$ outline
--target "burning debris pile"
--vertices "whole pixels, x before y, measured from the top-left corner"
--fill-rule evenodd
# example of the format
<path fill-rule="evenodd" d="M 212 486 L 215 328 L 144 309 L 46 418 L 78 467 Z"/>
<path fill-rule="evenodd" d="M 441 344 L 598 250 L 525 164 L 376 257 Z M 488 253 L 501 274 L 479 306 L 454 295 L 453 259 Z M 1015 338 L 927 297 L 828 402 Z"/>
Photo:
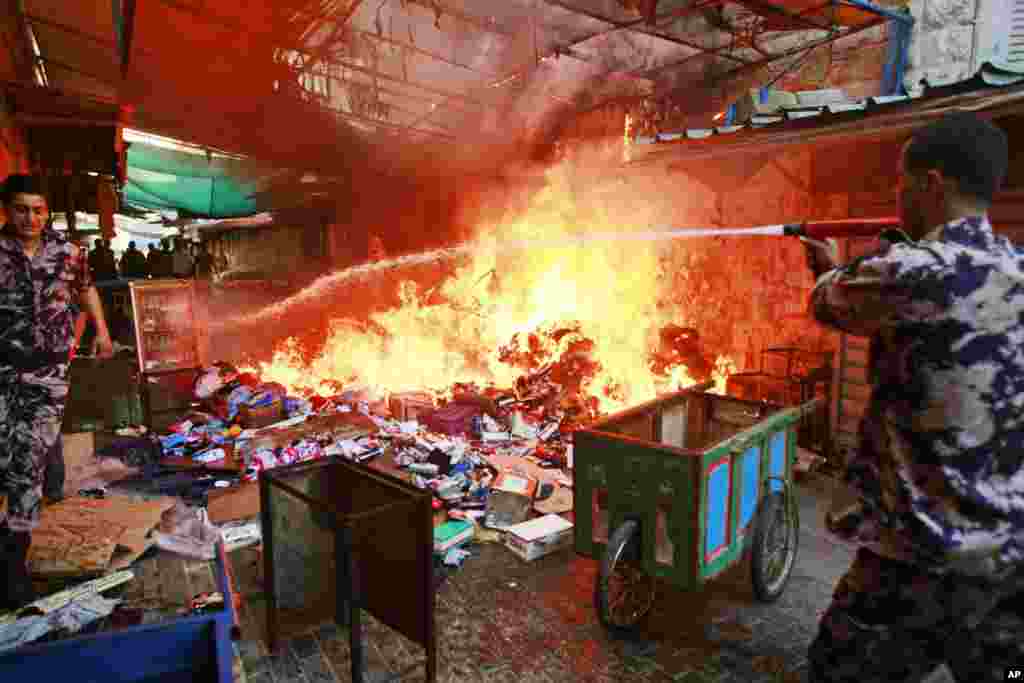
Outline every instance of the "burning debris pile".
<path fill-rule="evenodd" d="M 572 183 L 565 165 L 550 168 L 546 184 L 516 216 L 481 226 L 476 240 L 468 246 L 433 252 L 449 268 L 439 282 L 402 281 L 402 258 L 327 274 L 296 297 L 237 321 L 236 328 L 257 333 L 267 330 L 309 328 L 279 343 L 270 358 L 244 359 L 247 369 L 304 397 L 333 395 L 345 387 L 362 386 L 382 398 L 395 392 L 428 391 L 438 400 L 450 400 L 462 384 L 479 394 L 509 393 L 552 414 L 562 412 L 569 424 L 583 423 L 711 378 L 723 392 L 726 376 L 736 370 L 726 349 L 709 349 L 687 324 L 691 318 L 671 283 L 679 262 L 664 258 L 667 253 L 694 247 L 629 240 L 631 226 L 640 231 L 660 221 L 644 191 L 588 185 L 588 196 L 580 197 L 580 182 Z M 357 315 L 354 310 L 380 296 L 379 288 L 398 282 L 398 304 Z M 589 233 L 605 235 L 601 240 L 588 241 Z M 623 235 L 620 244 L 607 235 Z"/>
<path fill-rule="evenodd" d="M 674 297 L 662 252 L 684 246 L 629 242 L 628 247 L 606 240 L 590 243 L 580 234 L 579 222 L 596 232 L 613 233 L 618 225 L 652 225 L 656 217 L 642 215 L 646 197 L 631 205 L 603 206 L 600 197 L 622 197 L 622 191 L 594 197 L 581 212 L 557 168 L 520 218 L 486 228 L 440 283 L 400 282 L 398 305 L 383 304 L 364 316 L 348 310 L 363 295 L 371 302 L 385 281 L 375 280 L 366 288 L 359 268 L 328 275 L 299 294 L 236 325 L 240 341 L 287 320 L 291 330 L 305 323 L 312 332 L 282 341 L 268 360 L 210 367 L 194 388 L 199 407 L 181 419 L 161 441 L 163 455 L 198 462 L 214 470 L 228 460 L 241 470 L 228 487 L 257 479 L 263 470 L 332 456 L 375 465 L 432 492 L 439 517 L 468 525 L 459 532 L 482 537 L 527 521 L 532 511 L 555 515 L 572 510 L 573 433 L 606 415 L 699 383 L 724 394 L 726 378 L 737 369 L 725 353 L 711 353 Z M 374 264 L 376 274 L 388 273 L 388 284 L 399 278 L 401 259 Z M 466 555 L 443 542 L 437 549 L 448 563 L 458 564 Z M 509 252 L 499 247 L 498 234 L 505 241 L 546 245 Z"/>

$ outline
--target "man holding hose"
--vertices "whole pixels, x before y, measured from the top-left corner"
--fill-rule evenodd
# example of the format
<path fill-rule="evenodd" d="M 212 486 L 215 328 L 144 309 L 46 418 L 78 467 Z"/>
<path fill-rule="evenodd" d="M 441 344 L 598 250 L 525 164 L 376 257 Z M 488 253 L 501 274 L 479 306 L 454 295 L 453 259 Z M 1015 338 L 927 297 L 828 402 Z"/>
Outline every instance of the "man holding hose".
<path fill-rule="evenodd" d="M 829 530 L 861 546 L 850 569 L 840 580 L 809 652 L 810 680 L 836 682 L 916 681 L 945 672 L 960 681 L 1001 681 L 1007 668 L 1024 666 L 1024 462 L 1024 251 L 993 233 L 986 212 L 1008 169 L 1007 142 L 1004 132 L 973 115 L 958 112 L 918 130 L 903 147 L 900 196 L 905 241 L 884 242 L 880 250 L 836 268 L 833 248 L 806 242 L 809 262 L 817 278 L 809 306 L 816 321 L 841 331 L 871 339 L 869 375 L 872 390 L 856 450 L 845 461 L 845 481 L 858 493 L 860 503 L 839 516 L 827 516 Z"/>

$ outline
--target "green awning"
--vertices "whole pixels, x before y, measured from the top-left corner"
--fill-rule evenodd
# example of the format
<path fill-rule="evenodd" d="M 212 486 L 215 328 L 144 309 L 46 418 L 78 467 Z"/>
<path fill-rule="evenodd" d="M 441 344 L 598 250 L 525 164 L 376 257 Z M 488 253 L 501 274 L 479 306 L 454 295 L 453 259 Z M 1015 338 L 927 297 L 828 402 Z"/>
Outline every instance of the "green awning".
<path fill-rule="evenodd" d="M 181 210 L 197 216 L 216 218 L 228 218 L 249 216 L 260 212 L 252 196 L 257 190 L 255 183 L 246 179 L 244 161 L 229 157 L 169 149 L 133 141 L 127 152 L 127 180 L 125 188 L 125 200 L 134 205 L 153 210 Z"/>

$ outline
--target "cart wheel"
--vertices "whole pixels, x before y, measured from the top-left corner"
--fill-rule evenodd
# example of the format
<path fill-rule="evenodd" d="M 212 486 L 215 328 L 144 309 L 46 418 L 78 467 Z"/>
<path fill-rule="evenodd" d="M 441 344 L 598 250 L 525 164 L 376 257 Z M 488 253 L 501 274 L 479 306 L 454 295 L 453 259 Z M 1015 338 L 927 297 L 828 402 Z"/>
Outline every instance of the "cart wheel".
<path fill-rule="evenodd" d="M 600 621 L 612 634 L 627 635 L 633 632 L 639 623 L 650 611 L 653 606 L 655 589 L 653 578 L 642 569 L 641 534 L 639 521 L 627 520 L 615 530 L 608 542 L 595 589 L 595 603 Z"/>
<path fill-rule="evenodd" d="M 798 537 L 794 521 L 787 512 L 783 493 L 776 492 L 767 496 L 762 500 L 758 514 L 754 533 L 751 559 L 753 588 L 757 598 L 764 602 L 773 602 L 781 596 L 789 580 L 796 556 L 798 543 Z"/>

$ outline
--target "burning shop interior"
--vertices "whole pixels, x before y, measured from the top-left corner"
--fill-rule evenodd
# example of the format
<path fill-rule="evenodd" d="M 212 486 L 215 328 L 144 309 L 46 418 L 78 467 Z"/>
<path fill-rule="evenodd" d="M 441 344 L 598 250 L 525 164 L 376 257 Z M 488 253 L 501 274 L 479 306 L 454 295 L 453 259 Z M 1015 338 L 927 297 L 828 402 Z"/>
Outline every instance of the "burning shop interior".
<path fill-rule="evenodd" d="M 608 680 L 625 674 L 640 680 L 723 675 L 798 676 L 811 629 L 853 550 L 827 538 L 820 522 L 841 453 L 852 444 L 866 395 L 864 343 L 813 324 L 805 308 L 814 283 L 802 245 L 784 229 L 896 217 L 896 161 L 906 134 L 948 110 L 970 108 L 999 123 L 1016 143 L 1024 97 L 1012 69 L 926 69 L 918 45 L 938 31 L 930 11 L 864 2 L 526 0 L 262 0 L 235 7 L 196 0 L 85 2 L 22 0 L 4 13 L 0 168 L 44 175 L 59 229 L 80 245 L 125 230 L 178 237 L 190 249 L 189 273 L 118 274 L 100 286 L 106 310 L 123 312 L 125 331 L 111 360 L 88 356 L 88 330 L 72 367 L 61 442 L 66 470 L 63 492 L 46 500 L 27 560 L 40 599 L 29 610 L 0 615 L 0 672 L 47 676 L 83 646 L 131 680 L 366 680 L 424 670 L 425 680 Z M 1005 235 L 1024 230 L 1018 161 L 992 214 Z M 874 239 L 859 231 L 836 234 L 847 257 L 869 248 Z M 788 539 L 777 569 L 759 554 L 779 532 Z M 629 555 L 644 571 L 611 599 Z M 911 75 L 931 79 L 924 91 L 910 87 Z"/>

